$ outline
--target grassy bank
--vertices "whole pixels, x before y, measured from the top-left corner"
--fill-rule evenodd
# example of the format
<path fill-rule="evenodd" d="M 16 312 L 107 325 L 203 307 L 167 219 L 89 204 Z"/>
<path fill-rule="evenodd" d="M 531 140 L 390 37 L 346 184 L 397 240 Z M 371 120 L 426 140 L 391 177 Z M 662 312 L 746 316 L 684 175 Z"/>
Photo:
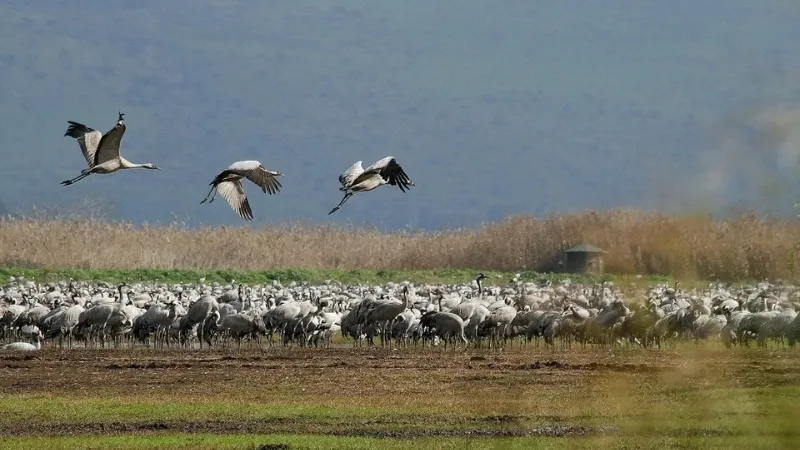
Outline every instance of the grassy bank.
<path fill-rule="evenodd" d="M 559 272 L 563 267 L 563 249 L 582 242 L 589 242 L 606 250 L 605 267 L 607 273 L 672 276 L 686 280 L 795 279 L 797 250 L 800 243 L 800 222 L 748 215 L 719 222 L 704 216 L 669 216 L 653 213 L 620 210 L 542 217 L 521 216 L 473 229 L 461 229 L 431 233 L 387 233 L 366 229 L 298 224 L 275 227 L 212 227 L 188 228 L 181 225 L 136 227 L 127 223 L 72 217 L 19 217 L 0 219 L 0 267 L 92 269 L 192 269 L 206 271 L 242 270 L 254 273 L 290 267 L 321 275 L 327 270 L 343 271 L 368 270 L 376 273 L 396 271 L 437 272 L 443 269 L 473 273 L 475 267 L 500 272 Z"/>

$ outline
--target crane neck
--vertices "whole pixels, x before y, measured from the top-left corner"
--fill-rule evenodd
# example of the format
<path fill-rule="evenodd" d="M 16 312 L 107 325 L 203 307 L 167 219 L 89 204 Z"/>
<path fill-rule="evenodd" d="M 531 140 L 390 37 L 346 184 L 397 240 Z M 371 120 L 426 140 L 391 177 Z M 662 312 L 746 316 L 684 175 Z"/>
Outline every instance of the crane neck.
<path fill-rule="evenodd" d="M 121 156 L 119 157 L 121 166 L 124 168 L 132 169 L 133 168 L 142 168 L 146 167 L 146 164 L 142 164 L 132 163 Z"/>

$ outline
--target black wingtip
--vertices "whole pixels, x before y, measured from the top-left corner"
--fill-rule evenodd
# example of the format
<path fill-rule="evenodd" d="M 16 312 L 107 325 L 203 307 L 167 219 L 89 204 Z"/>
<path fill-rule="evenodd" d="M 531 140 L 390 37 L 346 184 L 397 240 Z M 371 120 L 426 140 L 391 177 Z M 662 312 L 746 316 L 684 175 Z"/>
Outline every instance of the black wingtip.
<path fill-rule="evenodd" d="M 253 219 L 253 214 L 248 199 L 245 199 L 241 206 L 240 207 L 239 213 L 242 218 L 247 221 L 249 221 Z"/>
<path fill-rule="evenodd" d="M 75 125 L 70 125 L 67 129 L 64 134 L 64 136 L 69 136 L 74 138 L 78 138 L 80 136 Z"/>
<path fill-rule="evenodd" d="M 69 136 L 73 138 L 79 138 L 92 130 L 88 127 L 80 123 L 72 121 L 68 121 L 69 125 L 64 135 L 65 136 Z"/>

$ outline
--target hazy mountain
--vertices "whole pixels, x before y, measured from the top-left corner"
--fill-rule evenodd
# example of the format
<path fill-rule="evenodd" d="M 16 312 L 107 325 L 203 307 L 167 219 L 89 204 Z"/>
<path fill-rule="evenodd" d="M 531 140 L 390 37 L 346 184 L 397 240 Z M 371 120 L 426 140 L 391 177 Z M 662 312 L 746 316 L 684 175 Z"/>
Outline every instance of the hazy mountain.
<path fill-rule="evenodd" d="M 486 0 L 413 1 L 165 2 L 14 0 L 0 4 L 0 147 L 3 151 L 1 200 L 12 210 L 28 210 L 32 205 L 70 207 L 87 198 L 106 201 L 113 216 L 137 222 L 169 222 L 176 216 L 193 224 L 242 224 L 223 200 L 199 205 L 215 173 L 239 159 L 257 159 L 285 173 L 283 192 L 270 198 L 247 184 L 257 224 L 299 220 L 317 223 L 367 223 L 390 228 L 431 228 L 473 225 L 514 213 L 538 213 L 618 206 L 721 209 L 730 205 L 787 211 L 795 203 L 797 158 L 800 145 L 800 9 L 791 1 L 708 0 L 671 2 Z M 74 140 L 63 136 L 69 119 L 106 131 L 115 123 L 118 108 L 126 113 L 125 157 L 135 162 L 155 162 L 163 171 L 132 170 L 110 176 L 92 176 L 68 188 L 58 183 L 78 174 L 85 165 Z M 337 176 L 358 159 L 367 165 L 386 155 L 395 155 L 419 187 L 406 194 L 390 187 L 354 198 L 334 216 L 325 215 L 340 199 Z"/>

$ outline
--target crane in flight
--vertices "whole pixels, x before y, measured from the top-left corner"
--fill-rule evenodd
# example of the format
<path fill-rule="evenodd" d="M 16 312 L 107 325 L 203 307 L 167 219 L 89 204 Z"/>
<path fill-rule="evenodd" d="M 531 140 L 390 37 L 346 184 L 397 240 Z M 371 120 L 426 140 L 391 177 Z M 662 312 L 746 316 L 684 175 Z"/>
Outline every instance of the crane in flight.
<path fill-rule="evenodd" d="M 123 119 L 124 114 L 120 111 L 118 120 L 115 126 L 105 134 L 78 122 L 68 121 L 69 126 L 64 136 L 69 136 L 76 139 L 89 167 L 83 170 L 80 175 L 72 179 L 63 181 L 61 185 L 68 186 L 94 173 L 101 174 L 110 174 L 122 169 L 142 168 L 160 170 L 157 166 L 151 163 L 137 164 L 130 162 L 120 155 L 121 140 L 126 130 L 126 125 Z"/>
<path fill-rule="evenodd" d="M 368 192 L 373 190 L 380 186 L 388 184 L 398 187 L 402 192 L 406 192 L 412 186 L 417 186 L 409 178 L 403 169 L 398 163 L 395 158 L 391 156 L 387 156 L 365 169 L 362 168 L 362 161 L 358 161 L 338 177 L 342 186 L 338 189 L 346 193 L 338 205 L 331 210 L 328 215 L 332 214 L 341 208 L 346 201 L 357 192 Z"/>
<path fill-rule="evenodd" d="M 277 194 L 282 186 L 276 177 L 283 176 L 280 172 L 267 170 L 259 161 L 249 160 L 235 162 L 216 176 L 209 185 L 211 189 L 201 204 L 206 202 L 211 203 L 215 199 L 218 192 L 238 215 L 248 221 L 253 219 L 252 210 L 241 182 L 241 178 L 246 178 L 260 187 L 264 193 Z"/>

